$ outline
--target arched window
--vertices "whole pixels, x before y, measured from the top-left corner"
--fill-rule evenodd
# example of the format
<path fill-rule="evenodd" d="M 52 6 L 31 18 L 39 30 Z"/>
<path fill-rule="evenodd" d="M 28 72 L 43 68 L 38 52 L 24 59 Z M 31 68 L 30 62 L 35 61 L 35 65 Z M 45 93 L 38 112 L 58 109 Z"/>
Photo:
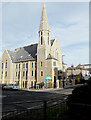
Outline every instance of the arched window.
<path fill-rule="evenodd" d="M 42 36 L 42 31 L 41 34 Z"/>
<path fill-rule="evenodd" d="M 7 61 L 6 59 L 6 64 L 5 68 L 7 68 Z"/>
<path fill-rule="evenodd" d="M 23 89 L 24 87 L 24 80 L 23 82 Z"/>
<path fill-rule="evenodd" d="M 35 69 L 37 65 L 35 61 Z"/>
<path fill-rule="evenodd" d="M 26 63 L 26 68 L 28 68 L 28 63 Z"/>
<path fill-rule="evenodd" d="M 43 40 L 41 35 L 41 46 L 43 44 Z"/>
<path fill-rule="evenodd" d="M 28 77 L 28 71 L 26 71 L 26 81 Z"/>
<path fill-rule="evenodd" d="M 32 77 L 33 75 L 33 70 L 32 72 Z"/>
<path fill-rule="evenodd" d="M 43 76 L 43 71 L 41 71 L 41 76 Z"/>
<path fill-rule="evenodd" d="M 5 73 L 5 77 L 7 77 L 7 70 Z"/>
<path fill-rule="evenodd" d="M 33 67 L 33 61 L 32 63 L 32 69 Z"/>
<path fill-rule="evenodd" d="M 3 61 L 2 63 L 2 70 L 3 68 Z"/>
<path fill-rule="evenodd" d="M 23 71 L 23 78 L 25 75 L 25 71 Z"/>
<path fill-rule="evenodd" d="M 42 66 L 42 61 L 41 63 L 41 68 Z"/>
<path fill-rule="evenodd" d="M 17 63 L 16 65 L 16 70 L 17 68 Z"/>
<path fill-rule="evenodd" d="M 17 71 L 16 73 L 16 78 L 17 76 Z"/>

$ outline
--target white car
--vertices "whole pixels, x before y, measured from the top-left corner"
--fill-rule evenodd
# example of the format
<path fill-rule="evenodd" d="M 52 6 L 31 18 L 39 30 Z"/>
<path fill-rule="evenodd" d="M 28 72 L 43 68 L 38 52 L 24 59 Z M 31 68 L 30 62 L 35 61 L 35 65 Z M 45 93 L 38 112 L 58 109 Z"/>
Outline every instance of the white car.
<path fill-rule="evenodd" d="M 17 90 L 19 89 L 19 85 L 17 84 L 9 84 L 6 86 L 4 86 L 4 89 L 8 89 Z"/>

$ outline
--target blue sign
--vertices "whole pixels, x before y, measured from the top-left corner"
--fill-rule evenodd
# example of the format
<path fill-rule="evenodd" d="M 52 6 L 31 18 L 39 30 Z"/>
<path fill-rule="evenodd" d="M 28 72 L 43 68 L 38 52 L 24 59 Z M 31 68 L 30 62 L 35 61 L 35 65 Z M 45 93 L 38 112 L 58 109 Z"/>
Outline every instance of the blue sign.
<path fill-rule="evenodd" d="M 52 79 L 52 77 L 47 77 L 44 79 Z"/>
<path fill-rule="evenodd" d="M 52 77 L 45 77 L 45 82 L 52 82 Z"/>
<path fill-rule="evenodd" d="M 44 81 L 47 82 L 51 82 L 53 81 L 47 80 Z"/>

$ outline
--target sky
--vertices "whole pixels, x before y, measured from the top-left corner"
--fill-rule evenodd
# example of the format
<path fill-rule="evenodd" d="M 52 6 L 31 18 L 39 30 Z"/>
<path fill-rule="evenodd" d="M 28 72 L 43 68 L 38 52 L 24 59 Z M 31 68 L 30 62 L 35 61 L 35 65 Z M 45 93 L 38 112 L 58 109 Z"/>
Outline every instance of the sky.
<path fill-rule="evenodd" d="M 49 4 L 49 2 L 44 4 L 46 4 L 47 15 L 48 17 L 48 23 L 49 21 L 51 39 L 53 39 L 57 37 L 60 45 L 61 50 L 63 55 L 65 55 L 63 59 L 65 61 L 63 62 L 67 64 L 67 67 L 71 66 L 72 64 L 75 66 L 79 64 L 85 64 L 89 63 L 89 3 L 87 2 L 51 2 Z M 0 58 L 3 52 L 4 52 L 5 48 L 10 50 L 14 50 L 16 48 L 25 46 L 29 45 L 33 43 L 38 43 L 39 37 L 38 33 L 39 29 L 43 4 L 42 2 L 7 2 L 2 4 L 2 50 L 0 50 Z"/>

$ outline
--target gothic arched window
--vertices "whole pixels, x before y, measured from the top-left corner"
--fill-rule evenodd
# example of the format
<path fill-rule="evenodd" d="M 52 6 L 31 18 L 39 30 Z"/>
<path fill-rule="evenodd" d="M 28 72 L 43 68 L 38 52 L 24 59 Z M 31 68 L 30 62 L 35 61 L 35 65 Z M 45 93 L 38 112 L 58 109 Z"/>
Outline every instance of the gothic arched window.
<path fill-rule="evenodd" d="M 43 40 L 41 36 L 41 46 L 43 44 Z"/>
<path fill-rule="evenodd" d="M 3 60 L 2 62 L 2 70 L 3 68 Z"/>
<path fill-rule="evenodd" d="M 41 71 L 41 76 L 43 76 L 43 71 Z"/>
<path fill-rule="evenodd" d="M 6 59 L 6 64 L 5 68 L 7 68 L 7 61 Z"/>
<path fill-rule="evenodd" d="M 33 67 L 33 61 L 32 63 L 32 69 Z"/>

